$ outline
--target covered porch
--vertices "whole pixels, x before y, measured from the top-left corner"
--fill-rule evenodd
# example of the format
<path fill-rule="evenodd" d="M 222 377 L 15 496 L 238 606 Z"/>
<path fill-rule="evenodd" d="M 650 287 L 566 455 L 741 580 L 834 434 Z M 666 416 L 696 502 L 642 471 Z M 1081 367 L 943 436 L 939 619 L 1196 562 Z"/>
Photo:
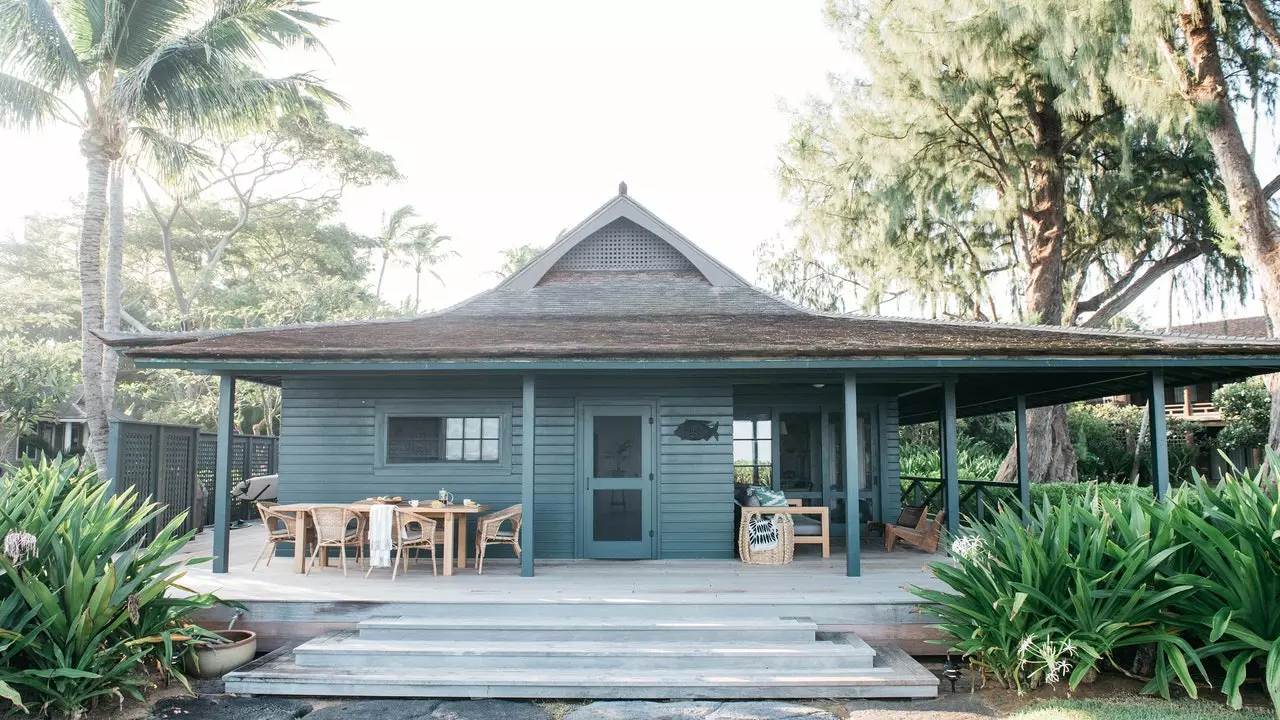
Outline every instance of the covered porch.
<path fill-rule="evenodd" d="M 270 566 L 250 571 L 261 545 L 262 526 L 255 524 L 232 531 L 229 573 L 214 573 L 208 563 L 190 568 L 182 584 L 197 592 L 210 592 L 245 605 L 246 612 L 236 625 L 259 632 L 263 650 L 293 644 L 332 631 L 351 629 L 365 619 L 401 615 L 410 617 L 459 612 L 473 617 L 524 615 L 537 616 L 545 607 L 569 605 L 632 617 L 731 617 L 762 612 L 813 619 L 825 632 L 854 632 L 869 642 L 897 645 L 914 654 L 935 655 L 934 632 L 926 626 L 934 619 L 918 610 L 918 599 L 907 591 L 908 586 L 944 588 L 926 569 L 927 563 L 947 557 L 903 548 L 887 554 L 876 542 L 865 543 L 861 557 L 866 577 L 847 579 L 842 551 L 824 560 L 815 547 L 799 549 L 790 565 L 747 565 L 731 559 L 610 561 L 604 560 L 538 560 L 536 577 L 520 578 L 520 564 L 513 559 L 486 561 L 483 575 L 477 575 L 473 565 L 450 578 L 432 575 L 429 560 L 409 564 L 409 572 L 392 582 L 389 569 L 375 570 L 371 578 L 353 570 L 347 577 L 334 565 L 303 576 L 294 572 L 288 557 L 276 558 Z M 213 547 L 208 532 L 194 539 L 185 551 L 188 557 L 208 557 Z M 204 618 L 215 623 L 228 622 L 235 611 L 222 607 Z"/>

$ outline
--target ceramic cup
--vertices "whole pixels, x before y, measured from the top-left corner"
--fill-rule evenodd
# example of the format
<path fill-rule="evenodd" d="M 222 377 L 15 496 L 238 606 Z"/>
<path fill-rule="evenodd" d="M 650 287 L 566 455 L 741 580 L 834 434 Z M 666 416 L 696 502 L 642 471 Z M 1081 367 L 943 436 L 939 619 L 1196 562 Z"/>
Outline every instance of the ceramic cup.
<path fill-rule="evenodd" d="M 419 500 L 414 499 L 409 501 L 409 505 L 415 508 L 419 506 Z"/>
<path fill-rule="evenodd" d="M 469 506 L 470 506 L 475 504 L 473 500 L 468 498 L 463 500 L 463 504 Z"/>

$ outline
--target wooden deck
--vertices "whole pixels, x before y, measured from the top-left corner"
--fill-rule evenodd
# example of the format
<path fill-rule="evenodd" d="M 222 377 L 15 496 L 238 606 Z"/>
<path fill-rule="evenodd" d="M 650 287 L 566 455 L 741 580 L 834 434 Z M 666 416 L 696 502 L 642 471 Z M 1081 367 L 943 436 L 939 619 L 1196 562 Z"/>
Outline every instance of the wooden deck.
<path fill-rule="evenodd" d="M 474 564 L 450 577 L 434 576 L 426 558 L 392 582 L 389 569 L 378 569 L 368 579 L 351 561 L 346 578 L 339 567 L 316 568 L 310 576 L 294 573 L 290 557 L 277 557 L 268 568 L 250 569 L 262 544 L 262 528 L 254 526 L 232 531 L 229 573 L 213 574 L 208 563 L 189 570 L 183 583 L 194 590 L 215 592 L 222 598 L 246 604 L 248 612 L 237 626 L 260 631 L 264 649 L 307 639 L 328 631 L 353 628 L 361 620 L 388 615 L 415 616 L 464 611 L 477 617 L 539 611 L 536 606 L 557 605 L 606 606 L 638 616 L 709 615 L 765 611 L 781 616 L 809 617 L 825 630 L 857 633 L 869 641 L 898 645 L 915 654 L 937 654 L 937 648 L 921 642 L 935 636 L 925 625 L 933 619 L 917 610 L 918 600 L 904 589 L 910 585 L 940 587 L 924 567 L 928 561 L 945 557 L 901 549 L 891 554 L 867 545 L 862 556 L 863 578 L 846 578 L 844 556 L 837 554 L 823 561 L 817 548 L 798 548 L 796 562 L 781 566 L 752 566 L 733 560 L 663 560 L 645 561 L 537 560 L 535 578 L 520 578 L 518 562 L 508 559 L 487 559 L 484 575 L 475 575 Z M 186 550 L 192 556 L 209 556 L 211 535 L 199 535 Z M 207 618 L 213 624 L 229 618 L 230 610 L 220 609 Z"/>

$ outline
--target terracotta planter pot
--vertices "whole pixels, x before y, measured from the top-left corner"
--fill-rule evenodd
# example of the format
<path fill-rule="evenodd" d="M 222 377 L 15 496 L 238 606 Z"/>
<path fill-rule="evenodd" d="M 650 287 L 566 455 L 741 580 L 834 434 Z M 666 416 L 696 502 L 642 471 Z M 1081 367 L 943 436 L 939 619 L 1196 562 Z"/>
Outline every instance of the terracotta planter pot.
<path fill-rule="evenodd" d="M 256 633 L 244 630 L 224 630 L 216 632 L 229 642 L 218 644 L 201 643 L 196 646 L 192 655 L 188 655 L 184 660 L 185 667 L 188 674 L 201 679 L 210 679 L 219 677 L 253 660 L 257 649 Z"/>

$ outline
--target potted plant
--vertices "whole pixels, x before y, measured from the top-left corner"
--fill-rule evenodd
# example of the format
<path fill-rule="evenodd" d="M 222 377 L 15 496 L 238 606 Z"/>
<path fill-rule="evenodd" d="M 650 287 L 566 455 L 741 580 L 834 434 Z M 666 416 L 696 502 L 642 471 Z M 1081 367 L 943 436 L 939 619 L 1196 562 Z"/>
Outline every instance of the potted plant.
<path fill-rule="evenodd" d="M 242 610 L 233 617 L 227 629 L 213 633 L 206 640 L 194 644 L 184 657 L 184 665 L 188 674 L 201 679 L 211 679 L 219 677 L 253 660 L 257 651 L 257 640 L 255 632 L 246 630 L 234 630 L 233 626 L 242 613 Z"/>

